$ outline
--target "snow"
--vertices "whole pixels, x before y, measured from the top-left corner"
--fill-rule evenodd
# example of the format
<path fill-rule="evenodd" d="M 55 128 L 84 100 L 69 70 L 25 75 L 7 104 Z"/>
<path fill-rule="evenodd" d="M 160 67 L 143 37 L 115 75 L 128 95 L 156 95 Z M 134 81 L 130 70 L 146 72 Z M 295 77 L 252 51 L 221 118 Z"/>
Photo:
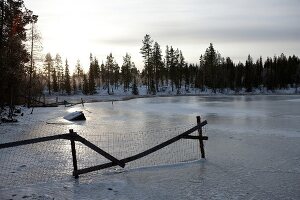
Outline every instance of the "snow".
<path fill-rule="evenodd" d="M 71 175 L 72 164 L 69 157 L 61 157 L 65 151 L 69 151 L 69 142 L 67 141 L 59 145 L 44 144 L 51 153 L 32 148 L 23 148 L 27 154 L 33 153 L 38 158 L 44 158 L 40 155 L 57 155 L 52 159 L 53 163 L 24 157 L 22 153 L 12 155 L 19 159 L 17 164 L 11 159 L 9 163 L 1 163 L 2 159 L 14 151 L 0 151 L 0 175 L 2 181 L 0 185 L 0 199 L 300 199 L 300 123 L 300 96 L 294 95 L 266 96 L 253 96 L 166 97 L 162 98 L 135 99 L 128 101 L 92 103 L 86 103 L 84 107 L 80 105 L 70 108 L 62 106 L 54 108 L 35 108 L 31 116 L 30 111 L 23 107 L 24 116 L 18 118 L 19 122 L 15 124 L 0 124 L 0 139 L 1 143 L 47 135 L 67 132 L 71 128 L 98 145 L 98 132 L 117 133 L 119 137 L 123 137 L 120 133 L 125 132 L 124 137 L 130 141 L 124 145 L 131 148 L 130 142 L 138 142 L 130 138 L 138 132 L 127 132 L 135 129 L 152 134 L 145 135 L 144 141 L 152 142 L 151 136 L 160 128 L 164 129 L 186 125 L 190 126 L 195 123 L 195 115 L 200 113 L 202 118 L 207 120 L 208 124 L 203 132 L 210 138 L 205 142 L 206 159 L 174 164 L 145 167 L 135 166 L 122 169 L 116 168 L 83 175 L 76 181 Z M 38 169 L 50 168 L 57 165 L 58 175 L 41 182 L 32 175 L 33 180 L 22 180 L 22 173 L 32 170 L 29 166 L 34 164 L 38 166 L 33 173 L 39 173 Z M 79 109 L 84 112 L 87 118 L 85 122 L 68 123 L 62 117 Z M 15 174 L 8 174 L 13 168 L 18 176 L 19 183 L 12 184 L 5 177 L 11 178 Z M 109 147 L 112 153 L 120 150 L 116 147 Z M 93 158 L 86 158 L 88 163 L 93 162 Z M 137 147 L 133 147 L 135 153 L 140 151 Z M 79 145 L 79 152 L 84 152 L 83 148 Z M 109 138 L 100 138 L 107 142 Z M 64 164 L 61 160 L 69 161 Z M 82 158 L 79 155 L 80 164 Z"/>

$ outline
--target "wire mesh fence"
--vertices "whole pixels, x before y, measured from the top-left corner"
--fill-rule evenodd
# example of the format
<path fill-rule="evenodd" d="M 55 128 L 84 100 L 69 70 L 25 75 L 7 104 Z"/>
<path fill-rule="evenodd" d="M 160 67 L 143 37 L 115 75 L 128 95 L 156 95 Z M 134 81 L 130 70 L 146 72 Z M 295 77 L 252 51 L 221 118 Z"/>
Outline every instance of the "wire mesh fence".
<path fill-rule="evenodd" d="M 0 149 L 0 180 L 1 178 L 0 187 L 15 185 L 31 184 L 40 182 L 57 181 L 65 179 L 71 179 L 73 170 L 71 148 L 69 140 L 56 140 L 40 143 L 4 149 Z M 118 132 L 109 132 L 92 134 L 88 131 L 77 132 L 80 135 L 100 148 L 112 155 L 118 159 L 122 159 L 136 154 L 146 150 L 184 132 L 196 124 L 189 124 L 189 125 L 162 130 L 156 129 L 145 131 L 139 131 L 133 132 L 123 130 Z M 160 150 L 142 158 L 126 164 L 126 169 L 150 166 L 171 164 L 200 159 L 199 140 L 182 139 Z M 101 164 L 105 163 L 110 161 L 91 149 L 79 142 L 76 142 L 77 163 L 79 169 Z M 108 170 L 113 170 L 120 169 L 120 167 L 115 167 L 104 170 L 98 171 L 86 176 L 91 176 L 95 173 L 102 173 Z M 35 134 L 27 136 L 21 137 L 17 140 L 24 139 L 33 138 Z M 203 127 L 203 133 L 205 134 L 207 128 Z M 198 135 L 195 131 L 192 135 Z M 60 129 L 56 125 L 55 129 Z M 62 133 L 61 131 L 56 133 Z M 74 130 L 76 132 L 76 127 Z"/>

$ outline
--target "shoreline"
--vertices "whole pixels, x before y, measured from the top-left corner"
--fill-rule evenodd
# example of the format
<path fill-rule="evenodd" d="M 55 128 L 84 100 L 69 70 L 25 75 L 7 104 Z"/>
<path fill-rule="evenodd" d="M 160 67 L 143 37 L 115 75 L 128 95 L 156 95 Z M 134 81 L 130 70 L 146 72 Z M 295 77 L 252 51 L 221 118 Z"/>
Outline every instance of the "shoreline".
<path fill-rule="evenodd" d="M 293 93 L 257 93 L 253 94 L 249 93 L 227 94 L 218 93 L 214 94 L 212 93 L 210 94 L 205 93 L 201 94 L 168 94 L 146 95 L 96 95 L 98 94 L 92 95 L 82 95 L 78 94 L 72 95 L 56 95 L 46 96 L 46 101 L 50 102 L 49 103 L 54 101 L 57 96 L 59 98 L 57 99 L 69 101 L 73 103 L 75 103 L 71 101 L 80 101 L 82 97 L 85 103 L 108 102 L 115 101 L 126 101 L 134 99 L 145 98 L 167 97 L 183 97 L 187 96 L 214 97 L 220 97 L 241 96 L 300 96 L 300 92 L 299 94 Z"/>

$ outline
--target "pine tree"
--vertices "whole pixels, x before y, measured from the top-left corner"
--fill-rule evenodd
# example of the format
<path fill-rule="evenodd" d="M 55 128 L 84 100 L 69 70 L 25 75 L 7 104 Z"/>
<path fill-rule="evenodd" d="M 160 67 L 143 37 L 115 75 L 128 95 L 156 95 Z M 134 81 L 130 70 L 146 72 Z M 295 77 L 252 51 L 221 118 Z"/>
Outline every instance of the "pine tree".
<path fill-rule="evenodd" d="M 140 50 L 140 54 L 141 52 L 143 59 L 144 57 L 144 63 L 145 75 L 147 80 L 148 92 L 151 92 L 150 88 L 150 84 L 153 84 L 153 67 L 151 61 L 152 49 L 152 45 L 153 41 L 150 36 L 151 35 L 146 34 L 144 37 L 144 40 L 142 40 L 143 45 L 141 49 Z"/>
<path fill-rule="evenodd" d="M 120 77 L 120 68 L 118 64 L 119 63 L 114 62 L 113 69 L 113 84 L 115 89 L 118 89 L 118 85 Z"/>
<path fill-rule="evenodd" d="M 225 79 L 225 87 L 227 87 L 228 89 L 228 87 L 232 90 L 236 89 L 233 87 L 235 87 L 234 83 L 235 73 L 235 67 L 231 59 L 229 58 L 231 57 L 227 57 L 226 60 L 225 64 L 226 72 L 223 76 L 226 76 L 224 77 Z"/>
<path fill-rule="evenodd" d="M 96 87 L 95 89 L 96 84 L 95 83 L 95 64 L 92 57 L 92 54 L 90 54 L 90 61 L 89 76 L 89 90 L 90 94 L 95 94 L 96 92 Z"/>
<path fill-rule="evenodd" d="M 73 94 L 76 94 L 77 92 L 77 86 L 76 81 L 76 77 L 75 73 L 73 73 L 72 78 L 72 86 Z"/>
<path fill-rule="evenodd" d="M 107 71 L 105 66 L 103 62 L 102 63 L 100 67 L 100 73 L 102 84 L 105 84 L 103 86 L 103 90 L 106 86 L 107 88 L 108 83 L 107 82 L 107 77 L 106 79 L 107 75 Z"/>
<path fill-rule="evenodd" d="M 177 89 L 177 84 L 178 79 L 177 75 L 178 59 L 178 54 L 176 53 L 180 53 L 175 51 L 174 50 L 172 46 L 170 48 L 169 54 L 168 52 L 169 56 L 169 68 L 170 66 L 169 73 L 171 75 L 169 75 L 171 83 L 172 91 L 174 91 L 174 84 Z"/>
<path fill-rule="evenodd" d="M 182 85 L 183 78 L 183 74 L 185 63 L 185 59 L 183 55 L 181 50 L 179 51 L 178 62 L 178 84 L 179 84 L 178 88 L 180 89 Z"/>
<path fill-rule="evenodd" d="M 53 90 L 54 92 L 58 92 L 58 88 L 59 90 L 58 86 L 57 75 L 55 68 L 53 68 L 52 73 L 52 84 Z"/>
<path fill-rule="evenodd" d="M 190 70 L 187 63 L 185 63 L 184 70 L 184 75 L 183 73 L 184 78 L 185 90 L 187 92 L 189 92 L 190 82 L 191 84 L 190 77 Z"/>
<path fill-rule="evenodd" d="M 78 90 L 82 90 L 82 82 L 83 70 L 80 63 L 80 60 L 77 60 L 77 63 L 75 67 L 76 74 L 75 75 L 77 78 L 78 86 Z"/>
<path fill-rule="evenodd" d="M 248 58 L 245 65 L 245 82 L 246 92 L 250 92 L 252 91 L 252 87 L 253 83 L 252 84 L 253 78 L 253 74 L 252 76 L 253 70 L 253 60 L 251 56 L 249 55 L 248 54 Z"/>
<path fill-rule="evenodd" d="M 31 105 L 32 95 L 33 97 L 32 90 L 33 86 L 32 83 L 36 81 L 32 80 L 34 71 L 35 73 L 35 60 L 38 60 L 34 58 L 36 53 L 36 49 L 41 50 L 41 46 L 35 44 L 38 43 L 35 41 L 40 41 L 40 36 L 37 32 L 36 30 L 35 23 L 37 23 L 38 17 L 37 15 L 32 15 L 32 17 L 30 21 L 31 25 L 30 30 L 30 44 L 31 42 L 30 49 L 30 66 L 28 71 L 29 75 L 28 92 L 28 96 L 27 105 L 28 109 Z M 30 12 L 32 12 L 31 10 Z"/>
<path fill-rule="evenodd" d="M 139 91 L 138 90 L 136 78 L 134 78 L 133 83 L 132 90 L 132 94 L 135 95 L 139 95 Z"/>
<path fill-rule="evenodd" d="M 273 79 L 274 75 L 273 62 L 272 58 L 268 57 L 264 64 L 264 75 L 265 73 L 264 80 L 264 85 L 268 88 L 266 89 L 273 90 L 274 88 L 274 82 L 273 84 L 274 77 Z"/>
<path fill-rule="evenodd" d="M 167 86 L 168 86 L 170 77 L 169 78 L 170 68 L 170 58 L 169 51 L 170 53 L 169 48 L 167 44 L 165 54 L 165 69 L 164 67 L 165 71 L 164 69 L 165 73 L 165 77 Z"/>
<path fill-rule="evenodd" d="M 94 61 L 94 72 L 95 80 L 98 80 L 96 81 L 97 87 L 100 87 L 100 83 L 101 73 L 100 67 L 97 59 L 96 58 L 95 56 Z"/>
<path fill-rule="evenodd" d="M 67 59 L 66 58 L 65 67 L 65 76 L 64 83 L 65 89 L 67 94 L 70 95 L 71 93 L 71 87 L 70 78 L 69 67 Z"/>
<path fill-rule="evenodd" d="M 123 80 L 124 92 L 125 92 L 129 90 L 130 84 L 132 80 L 132 73 L 131 75 L 132 66 L 131 57 L 127 52 L 124 58 L 123 56 L 123 64 L 121 68 L 122 82 Z"/>
<path fill-rule="evenodd" d="M 213 89 L 214 92 L 216 92 L 217 80 L 217 75 L 218 61 L 217 54 L 214 48 L 212 43 L 210 43 L 210 45 L 206 50 L 205 54 L 204 55 L 204 65 L 205 81 L 205 85 Z"/>
<path fill-rule="evenodd" d="M 257 66 L 258 71 L 257 69 L 257 75 L 256 75 L 258 79 L 258 85 L 263 85 L 263 63 L 261 55 L 257 64 L 258 68 Z"/>
<path fill-rule="evenodd" d="M 55 59 L 55 68 L 57 75 L 57 80 L 59 91 L 62 93 L 64 89 L 64 69 L 62 63 L 61 56 L 58 54 L 56 54 Z"/>
<path fill-rule="evenodd" d="M 205 86 L 206 82 L 205 75 L 206 75 L 206 71 L 207 71 L 205 67 L 205 61 L 203 56 L 201 53 L 199 60 L 200 61 L 199 70 L 196 71 L 199 73 L 197 73 L 199 77 L 197 78 L 198 80 L 198 87 L 201 88 L 202 91 L 204 91 Z"/>
<path fill-rule="evenodd" d="M 153 47 L 152 56 L 152 63 L 154 72 L 155 88 L 156 92 L 160 91 L 159 90 L 159 81 L 160 79 L 162 84 L 163 80 L 163 67 L 162 56 L 160 46 L 157 42 L 155 42 Z M 151 91 L 152 93 L 155 91 Z"/>
<path fill-rule="evenodd" d="M 89 93 L 89 86 L 86 74 L 84 74 L 83 77 L 83 92 L 82 90 L 83 94 L 88 95 Z"/>
<path fill-rule="evenodd" d="M 106 79 L 107 85 L 107 90 L 108 94 L 111 94 L 110 89 L 110 85 L 112 81 L 113 77 L 113 70 L 115 66 L 114 56 L 113 58 L 112 53 L 110 53 L 107 57 L 106 63 L 105 65 L 105 69 L 107 73 Z"/>
<path fill-rule="evenodd" d="M 50 53 L 47 53 L 45 57 L 44 71 L 45 71 L 47 79 L 47 86 L 49 95 L 51 95 L 51 74 L 53 67 L 53 61 Z"/>
<path fill-rule="evenodd" d="M 7 1 L 3 0 L 0 3 L 0 106 L 3 106 L 4 104 L 9 102 L 11 107 L 18 101 L 21 95 L 26 95 L 26 82 L 27 80 L 23 77 L 26 73 L 26 63 L 30 61 L 29 53 L 26 48 L 24 44 L 26 41 L 26 26 L 34 21 L 34 17 L 33 12 L 29 11 L 24 5 L 23 0 L 11 0 Z"/>
<path fill-rule="evenodd" d="M 235 78 L 235 89 L 237 93 L 244 85 L 243 81 L 244 79 L 244 67 L 243 63 L 241 63 L 239 62 L 236 67 Z"/>

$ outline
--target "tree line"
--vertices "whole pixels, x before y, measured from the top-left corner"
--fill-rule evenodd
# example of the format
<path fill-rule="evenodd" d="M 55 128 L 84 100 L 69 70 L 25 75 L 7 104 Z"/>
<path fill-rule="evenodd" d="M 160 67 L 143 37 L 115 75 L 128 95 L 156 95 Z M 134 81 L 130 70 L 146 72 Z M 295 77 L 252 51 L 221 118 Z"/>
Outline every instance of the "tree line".
<path fill-rule="evenodd" d="M 184 87 L 185 92 L 189 92 L 191 87 L 203 90 L 210 89 L 214 92 L 222 92 L 228 88 L 237 92 L 244 88 L 246 92 L 250 92 L 254 89 L 261 89 L 265 88 L 272 90 L 279 88 L 298 87 L 300 82 L 300 59 L 295 55 L 286 57 L 283 53 L 280 56 L 268 57 L 264 62 L 261 57 L 255 61 L 249 54 L 245 64 L 240 62 L 236 64 L 228 57 L 224 58 L 214 47 L 211 43 L 202 56 L 200 55 L 198 64 L 194 64 L 186 62 L 181 50 L 167 45 L 163 57 L 161 47 L 157 42 L 153 42 L 150 36 L 146 35 L 142 41 L 142 45 L 140 52 L 144 60 L 144 67 L 141 72 L 136 67 L 128 52 L 123 58 L 123 62 L 120 68 L 111 52 L 106 58 L 105 63 L 99 64 L 98 59 L 90 54 L 90 64 L 88 72 L 84 72 L 83 67 L 78 59 L 73 74 L 70 74 L 68 60 L 63 63 L 59 54 L 52 58 L 50 53 L 46 54 L 44 62 L 44 68 L 41 77 L 47 80 L 46 87 L 50 96 L 51 92 L 63 94 L 73 94 L 82 93 L 86 95 L 92 95 L 96 93 L 98 88 L 106 89 L 108 94 L 114 94 L 114 89 L 118 89 L 121 86 L 125 92 L 129 91 L 138 95 L 138 85 L 143 85 L 147 86 L 149 94 L 155 94 L 164 90 L 170 86 L 171 90 L 180 93 Z"/>
<path fill-rule="evenodd" d="M 268 57 L 264 62 L 261 57 L 255 61 L 249 54 L 245 64 L 240 62 L 235 65 L 229 56 L 225 58 L 215 49 L 211 42 L 205 53 L 200 55 L 198 64 L 190 64 L 185 61 L 182 51 L 177 48 L 176 49 L 171 46 L 166 46 L 165 55 L 163 59 L 161 48 L 158 43 L 153 41 L 149 35 L 145 35 L 142 44 L 141 53 L 144 59 L 144 68 L 141 75 L 144 84 L 147 85 L 149 93 L 153 93 L 160 92 L 164 86 L 170 85 L 172 90 L 180 93 L 182 86 L 188 92 L 191 87 L 204 89 L 210 88 L 215 93 L 218 89 L 221 93 L 224 89 L 229 88 L 237 92 L 244 88 L 246 89 L 246 92 L 250 92 L 255 88 L 261 89 L 265 87 L 269 90 L 273 90 L 277 88 L 299 87 L 300 79 L 300 60 L 296 55 L 286 57 L 283 53 L 280 56 Z"/>
<path fill-rule="evenodd" d="M 75 70 L 71 73 L 68 59 L 63 61 L 59 53 L 54 56 L 48 53 L 43 57 L 43 68 L 37 67 L 37 61 L 35 54 L 36 35 L 34 33 L 34 24 L 38 21 L 38 16 L 34 15 L 32 11 L 26 8 L 22 0 L 2 0 L 0 4 L 0 37 L 0 105 L 8 104 L 13 105 L 17 103 L 27 103 L 29 107 L 34 99 L 39 99 L 46 91 L 49 95 L 56 94 L 79 94 L 92 95 L 97 93 L 97 88 L 101 88 L 112 94 L 121 86 L 123 91 L 138 94 L 139 86 L 146 85 L 149 94 L 155 94 L 162 91 L 169 87 L 178 94 L 183 90 L 190 92 L 191 88 L 198 88 L 202 90 L 210 89 L 214 92 L 221 92 L 228 88 L 237 92 L 244 88 L 249 92 L 256 88 L 273 90 L 277 88 L 299 87 L 300 79 L 300 59 L 296 56 L 287 56 L 283 54 L 278 56 L 270 57 L 263 61 L 261 57 L 255 61 L 249 54 L 245 63 L 234 63 L 229 57 L 223 58 L 211 43 L 203 54 L 199 56 L 199 62 L 195 64 L 186 61 L 181 50 L 172 46 L 166 45 L 163 55 L 160 45 L 152 40 L 151 36 L 147 34 L 143 38 L 140 50 L 144 65 L 141 71 L 138 70 L 129 53 L 124 54 L 122 66 L 117 63 L 112 53 L 108 54 L 105 61 L 100 64 L 97 57 L 90 54 L 90 64 L 88 69 L 85 73 L 84 68 L 78 60 L 75 66 Z M 29 42 L 28 47 L 24 44 Z"/>
<path fill-rule="evenodd" d="M 87 95 L 94 95 L 97 91 L 97 87 L 100 88 L 101 87 L 106 90 L 108 94 L 114 94 L 114 89 L 118 89 L 122 84 L 124 92 L 130 91 L 130 89 L 135 83 L 137 87 L 137 80 L 139 76 L 139 72 L 135 66 L 134 62 L 132 62 L 131 57 L 127 52 L 123 59 L 123 63 L 120 69 L 111 52 L 107 57 L 105 62 L 100 65 L 98 59 L 90 54 L 90 64 L 88 72 L 85 73 L 83 67 L 80 63 L 80 60 L 77 61 L 73 74 L 70 73 L 69 68 L 68 60 L 66 59 L 63 65 L 61 57 L 59 54 L 52 58 L 51 54 L 47 53 L 45 57 L 43 70 L 44 78 L 47 82 L 46 86 L 48 94 L 51 95 L 52 93 L 67 94 L 76 94 L 81 92 Z"/>

